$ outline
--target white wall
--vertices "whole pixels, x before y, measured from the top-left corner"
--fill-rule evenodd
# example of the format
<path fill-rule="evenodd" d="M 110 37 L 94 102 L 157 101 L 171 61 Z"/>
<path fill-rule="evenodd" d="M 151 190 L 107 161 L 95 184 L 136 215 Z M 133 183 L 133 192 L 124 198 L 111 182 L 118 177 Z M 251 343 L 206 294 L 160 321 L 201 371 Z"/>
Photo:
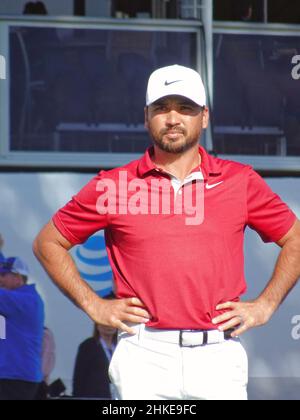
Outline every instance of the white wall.
<path fill-rule="evenodd" d="M 47 9 L 49 15 L 57 15 L 72 16 L 73 14 L 73 0 L 66 0 L 60 1 L 62 0 L 43 0 L 44 3 Z"/>
<path fill-rule="evenodd" d="M 0 3 L 0 14 L 21 14 L 25 3 L 27 2 L 23 0 L 1 0 Z"/>
<path fill-rule="evenodd" d="M 60 377 L 70 386 L 75 355 L 79 343 L 91 334 L 92 328 L 90 320 L 76 308 L 54 287 L 32 255 L 31 244 L 34 237 L 55 211 L 61 206 L 91 178 L 91 175 L 54 173 L 44 174 L 30 174 L 0 173 L 0 231 L 4 236 L 6 241 L 4 251 L 7 256 L 18 255 L 25 259 L 31 267 L 32 279 L 36 283 L 46 303 L 46 323 L 54 332 L 57 345 L 57 362 L 52 378 Z M 254 330 L 245 335 L 244 340 L 250 357 L 250 377 L 289 378 L 300 378 L 300 340 L 293 339 L 292 331 L 299 334 L 299 328 L 292 324 L 292 319 L 300 313 L 300 286 L 297 286 L 269 324 L 263 328 Z M 246 298 L 253 298 L 258 295 L 271 275 L 279 250 L 276 245 L 264 244 L 255 232 L 248 230 L 246 236 L 245 250 L 246 258 L 246 272 L 249 288 Z M 281 179 L 266 179 L 272 188 L 283 197 L 300 218 L 300 178 L 285 178 Z M 267 391 L 263 382 L 258 392 L 262 395 L 272 392 L 273 397 L 289 395 L 288 385 L 283 389 L 275 388 L 275 379 L 269 383 Z"/>
<path fill-rule="evenodd" d="M 91 17 L 111 17 L 111 0 L 86 0 L 86 16 Z"/>
<path fill-rule="evenodd" d="M 7 15 L 21 14 L 25 3 L 27 3 L 23 0 L 1 0 L 0 3 L 0 14 L 9 14 Z"/>
<path fill-rule="evenodd" d="M 298 284 L 271 320 L 268 325 L 250 332 L 243 337 L 249 356 L 249 372 L 251 377 L 260 378 L 254 381 L 255 386 L 252 391 L 256 398 L 263 397 L 267 399 L 293 398 L 296 392 L 300 400 L 300 316 L 296 324 L 293 324 L 293 319 L 300 315 L 300 284 Z M 255 298 L 262 290 L 272 274 L 279 249 L 275 244 L 264 244 L 254 231 L 247 228 L 245 246 L 245 269 L 248 288 L 246 299 Z M 283 178 L 281 179 L 267 179 L 268 185 L 286 201 L 300 219 L 300 178 Z M 264 379 L 272 377 L 272 381 Z"/>

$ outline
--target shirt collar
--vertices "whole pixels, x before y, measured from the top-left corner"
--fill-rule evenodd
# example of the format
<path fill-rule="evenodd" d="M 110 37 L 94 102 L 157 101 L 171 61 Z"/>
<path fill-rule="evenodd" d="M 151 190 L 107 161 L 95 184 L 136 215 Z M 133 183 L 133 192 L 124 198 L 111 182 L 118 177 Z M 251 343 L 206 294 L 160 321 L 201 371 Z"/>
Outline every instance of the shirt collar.
<path fill-rule="evenodd" d="M 222 171 L 221 172 L 221 167 L 213 156 L 210 156 L 202 146 L 199 146 L 199 153 L 201 156 L 201 161 L 200 168 L 203 174 L 204 180 L 207 181 L 211 177 L 215 177 L 221 175 Z M 154 146 L 150 146 L 140 160 L 138 164 L 138 173 L 141 178 L 149 174 L 153 171 L 157 169 L 151 158 L 154 153 Z M 191 173 L 199 171 L 199 166 L 198 166 L 192 170 Z"/>

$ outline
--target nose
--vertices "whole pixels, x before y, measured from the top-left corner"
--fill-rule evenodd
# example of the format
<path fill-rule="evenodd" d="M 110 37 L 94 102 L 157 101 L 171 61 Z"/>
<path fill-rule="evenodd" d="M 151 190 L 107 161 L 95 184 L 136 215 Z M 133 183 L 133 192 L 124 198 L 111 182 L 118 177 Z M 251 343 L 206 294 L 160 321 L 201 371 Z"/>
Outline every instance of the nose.
<path fill-rule="evenodd" d="M 176 110 L 172 109 L 174 110 L 170 110 L 166 116 L 166 125 L 170 127 L 172 127 L 180 124 L 179 115 L 176 111 Z"/>

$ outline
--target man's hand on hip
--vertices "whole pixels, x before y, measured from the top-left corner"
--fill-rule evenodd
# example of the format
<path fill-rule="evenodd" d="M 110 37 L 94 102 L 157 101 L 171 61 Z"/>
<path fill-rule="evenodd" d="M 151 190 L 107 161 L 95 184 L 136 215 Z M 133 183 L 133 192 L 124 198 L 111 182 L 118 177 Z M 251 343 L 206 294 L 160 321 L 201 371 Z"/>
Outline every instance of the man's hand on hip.
<path fill-rule="evenodd" d="M 99 310 L 97 307 L 93 320 L 98 324 L 110 326 L 134 335 L 135 333 L 134 329 L 130 328 L 126 323 L 127 322 L 140 324 L 141 323 L 147 323 L 151 318 L 151 316 L 145 308 L 144 304 L 136 297 L 121 299 L 106 300 L 102 300 L 101 304 L 99 304 Z"/>
<path fill-rule="evenodd" d="M 215 324 L 222 324 L 217 328 L 221 331 L 225 331 L 229 329 L 236 328 L 234 332 L 230 336 L 236 337 L 244 333 L 248 330 L 252 328 L 261 326 L 267 323 L 271 317 L 273 313 L 268 305 L 262 301 L 256 300 L 257 301 L 245 302 L 228 302 L 221 304 L 216 307 L 217 310 L 229 310 L 211 321 Z"/>

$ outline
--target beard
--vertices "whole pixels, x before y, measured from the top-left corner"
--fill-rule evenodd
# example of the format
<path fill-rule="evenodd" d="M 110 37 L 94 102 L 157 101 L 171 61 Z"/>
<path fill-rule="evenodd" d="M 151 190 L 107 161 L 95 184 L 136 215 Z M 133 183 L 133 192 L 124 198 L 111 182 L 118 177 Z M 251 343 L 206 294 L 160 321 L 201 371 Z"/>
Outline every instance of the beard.
<path fill-rule="evenodd" d="M 200 134 L 196 133 L 193 135 L 188 136 L 186 131 L 184 128 L 170 129 L 165 128 L 159 131 L 160 132 L 156 132 L 149 126 L 149 132 L 154 143 L 159 149 L 165 152 L 175 154 L 181 154 L 194 147 L 199 142 Z M 169 133 L 175 134 L 175 133 L 180 135 L 180 137 L 173 139 L 175 138 L 167 137 Z"/>

